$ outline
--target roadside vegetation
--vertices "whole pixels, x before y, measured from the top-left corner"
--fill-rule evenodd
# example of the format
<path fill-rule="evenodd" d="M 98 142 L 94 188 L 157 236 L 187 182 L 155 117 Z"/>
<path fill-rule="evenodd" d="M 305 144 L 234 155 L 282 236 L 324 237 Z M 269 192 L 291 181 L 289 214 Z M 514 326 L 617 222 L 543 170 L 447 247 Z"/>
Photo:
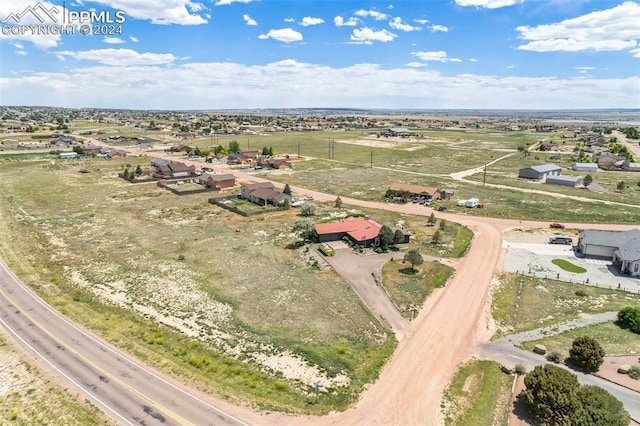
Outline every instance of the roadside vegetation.
<path fill-rule="evenodd" d="M 492 306 L 493 316 L 498 326 L 496 337 L 566 322 L 578 318 L 581 313 L 593 314 L 612 311 L 616 311 L 629 304 L 640 303 L 640 295 L 616 290 L 599 288 L 591 286 L 573 284 L 541 278 L 506 273 L 499 276 L 500 285 L 494 290 Z"/>
<path fill-rule="evenodd" d="M 447 281 L 452 275 L 454 271 L 451 267 L 442 264 L 436 261 L 432 262 L 426 262 L 419 266 L 413 271 L 410 264 L 400 259 L 395 259 L 384 264 L 382 271 L 382 285 L 402 314 L 406 318 L 413 319 L 428 296 L 437 288 L 444 287 Z"/>
<path fill-rule="evenodd" d="M 452 426 L 501 425 L 507 424 L 507 417 L 510 409 L 509 402 L 510 391 L 514 376 L 502 372 L 499 364 L 493 361 L 476 360 L 465 364 L 460 368 L 445 392 L 442 405 L 445 418 L 445 425 Z"/>
<path fill-rule="evenodd" d="M 576 273 L 582 273 L 586 272 L 586 269 L 563 259 L 554 259 L 553 258 L 552 263 L 564 270 L 569 272 Z"/>

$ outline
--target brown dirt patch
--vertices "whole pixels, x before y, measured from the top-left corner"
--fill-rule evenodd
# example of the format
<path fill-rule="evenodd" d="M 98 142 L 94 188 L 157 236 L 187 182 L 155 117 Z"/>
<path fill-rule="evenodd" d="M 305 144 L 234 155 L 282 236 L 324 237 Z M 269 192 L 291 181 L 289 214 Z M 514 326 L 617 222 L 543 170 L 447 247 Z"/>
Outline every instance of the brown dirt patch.
<path fill-rule="evenodd" d="M 621 365 L 640 366 L 640 355 L 626 355 L 624 356 L 605 356 L 604 361 L 599 370 L 597 376 L 633 390 L 640 392 L 640 381 L 632 378 L 626 374 L 621 374 L 616 371 Z"/>

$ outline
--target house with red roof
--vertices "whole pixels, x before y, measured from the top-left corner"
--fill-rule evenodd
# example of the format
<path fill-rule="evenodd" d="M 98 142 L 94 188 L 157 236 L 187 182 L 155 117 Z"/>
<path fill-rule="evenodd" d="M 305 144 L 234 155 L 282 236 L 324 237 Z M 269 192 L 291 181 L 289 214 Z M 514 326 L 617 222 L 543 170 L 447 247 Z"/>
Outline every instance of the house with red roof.
<path fill-rule="evenodd" d="M 348 217 L 339 222 L 316 224 L 316 232 L 318 236 L 318 242 L 325 242 L 342 240 L 345 236 L 355 243 L 367 247 L 377 246 L 379 244 L 378 237 L 382 225 L 376 221 L 372 219 L 361 217 Z M 407 243 L 409 239 L 409 235 L 405 233 L 406 239 Z"/>

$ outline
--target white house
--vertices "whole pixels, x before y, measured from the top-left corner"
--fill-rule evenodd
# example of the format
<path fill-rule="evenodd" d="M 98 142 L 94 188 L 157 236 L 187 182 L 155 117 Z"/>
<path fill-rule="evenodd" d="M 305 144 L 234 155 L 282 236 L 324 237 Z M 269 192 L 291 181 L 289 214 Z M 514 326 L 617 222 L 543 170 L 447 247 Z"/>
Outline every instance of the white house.
<path fill-rule="evenodd" d="M 598 164 L 596 163 L 574 163 L 572 167 L 573 172 L 574 171 L 581 172 L 597 172 L 598 170 Z"/>

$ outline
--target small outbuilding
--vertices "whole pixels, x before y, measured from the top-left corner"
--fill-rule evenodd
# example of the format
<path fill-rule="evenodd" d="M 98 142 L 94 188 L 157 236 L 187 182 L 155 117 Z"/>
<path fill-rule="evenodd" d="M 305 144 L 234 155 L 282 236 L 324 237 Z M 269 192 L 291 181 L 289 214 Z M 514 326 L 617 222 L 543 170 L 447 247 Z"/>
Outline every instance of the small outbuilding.
<path fill-rule="evenodd" d="M 572 187 L 578 187 L 583 185 L 583 179 L 579 177 L 569 176 L 547 176 L 545 183 L 547 184 L 551 184 Z"/>
<path fill-rule="evenodd" d="M 551 163 L 547 164 L 541 165 L 520 169 L 517 177 L 526 179 L 539 181 L 544 182 L 550 176 L 559 176 L 561 173 L 561 167 Z"/>
<path fill-rule="evenodd" d="M 62 152 L 58 154 L 58 158 L 63 159 L 76 159 L 80 157 L 78 153 L 76 152 Z"/>
<path fill-rule="evenodd" d="M 572 167 L 572 170 L 578 172 L 597 172 L 598 170 L 598 164 L 596 163 L 574 163 Z"/>

